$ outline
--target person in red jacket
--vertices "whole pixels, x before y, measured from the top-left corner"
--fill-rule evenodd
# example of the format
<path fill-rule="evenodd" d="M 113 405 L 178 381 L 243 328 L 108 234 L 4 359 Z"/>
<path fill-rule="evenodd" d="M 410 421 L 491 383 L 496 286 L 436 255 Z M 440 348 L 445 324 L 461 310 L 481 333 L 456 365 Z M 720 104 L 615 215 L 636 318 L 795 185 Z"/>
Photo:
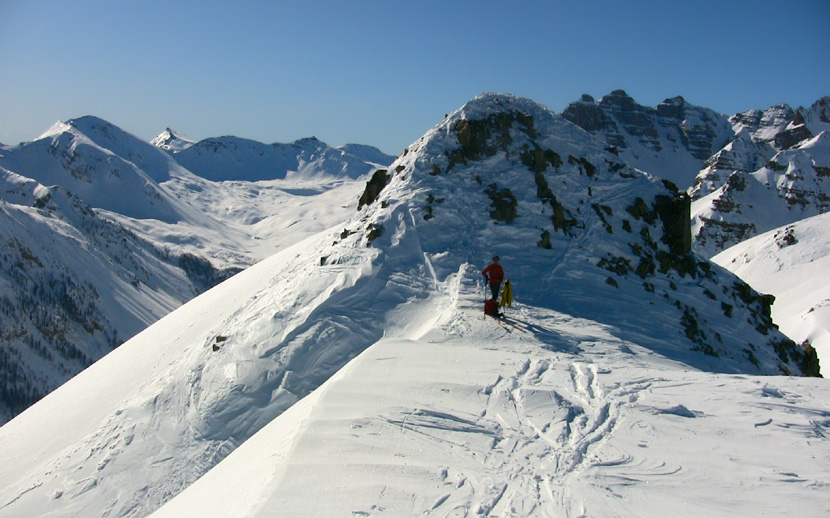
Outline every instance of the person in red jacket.
<path fill-rule="evenodd" d="M 504 273 L 503 269 L 500 265 L 498 256 L 493 256 L 493 262 L 489 265 L 481 272 L 489 284 L 491 289 L 493 301 L 498 302 L 500 288 L 504 278 Z"/>

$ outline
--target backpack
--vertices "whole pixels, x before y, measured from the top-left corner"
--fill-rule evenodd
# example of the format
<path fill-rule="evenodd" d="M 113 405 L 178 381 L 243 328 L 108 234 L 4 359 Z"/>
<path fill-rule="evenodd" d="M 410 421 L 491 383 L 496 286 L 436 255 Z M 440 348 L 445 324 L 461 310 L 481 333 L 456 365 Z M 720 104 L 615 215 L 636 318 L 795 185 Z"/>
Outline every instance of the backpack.
<path fill-rule="evenodd" d="M 489 298 L 485 303 L 484 308 L 485 315 L 498 316 L 497 306 L 495 301 Z"/>

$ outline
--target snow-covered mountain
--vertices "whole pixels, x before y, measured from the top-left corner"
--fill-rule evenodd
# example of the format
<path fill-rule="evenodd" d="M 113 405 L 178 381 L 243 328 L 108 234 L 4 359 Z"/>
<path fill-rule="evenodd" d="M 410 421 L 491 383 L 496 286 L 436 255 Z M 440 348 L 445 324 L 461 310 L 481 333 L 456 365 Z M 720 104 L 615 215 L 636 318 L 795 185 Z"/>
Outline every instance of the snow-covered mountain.
<path fill-rule="evenodd" d="M 59 186 L 47 187 L 0 167 L 0 282 L 3 286 L 0 310 L 0 342 L 4 356 L 0 372 L 0 421 L 4 422 L 147 326 L 194 296 L 226 279 L 238 270 L 217 270 L 204 258 L 147 241 L 122 226 L 103 217 L 76 196 Z"/>
<path fill-rule="evenodd" d="M 236 137 L 221 137 L 203 140 L 174 152 L 173 156 L 178 163 L 201 177 L 215 181 L 254 181 L 326 175 L 353 178 L 357 178 L 370 172 L 380 166 L 388 165 L 394 159 L 369 146 L 356 146 L 340 148 L 333 148 L 313 137 L 299 140 L 289 144 L 266 144 Z M 353 149 L 363 157 L 350 153 L 348 149 Z"/>
<path fill-rule="evenodd" d="M 825 385 L 757 375 L 818 374 L 817 357 L 780 333 L 770 318 L 770 302 L 729 272 L 690 252 L 689 198 L 661 180 L 629 167 L 586 131 L 531 100 L 486 93 L 447 117 L 387 168 L 375 170 L 350 218 L 249 268 L 163 318 L 0 429 L 0 516 L 145 516 L 175 496 L 252 437 L 244 456 L 233 458 L 181 503 L 159 510 L 160 516 L 225 515 L 231 507 L 235 516 L 421 514 L 611 515 L 620 504 L 627 515 L 642 514 L 655 496 L 667 512 L 725 514 L 744 502 L 798 509 L 828 507 L 816 490 L 827 468 Z M 480 269 L 493 253 L 500 255 L 516 292 L 512 325 L 482 318 Z M 699 422 L 722 442 L 691 441 Z M 760 463 L 754 455 L 760 448 L 784 453 Z M 712 499 L 712 480 L 725 481 L 727 489 Z M 747 417 L 743 405 L 758 405 L 764 415 Z M 754 487 L 751 497 L 733 496 L 733 488 Z M 757 428 L 770 431 L 748 442 L 746 434 Z M 239 466 L 259 455 L 255 470 Z M 713 445 L 725 455 L 711 455 Z"/>
<path fill-rule="evenodd" d="M 753 236 L 814 215 L 827 212 L 830 207 L 830 107 L 830 97 L 824 97 L 808 109 L 801 108 L 796 111 L 785 105 L 776 106 L 762 112 L 753 110 L 730 118 L 735 132 L 735 139 L 706 162 L 690 192 L 693 198 L 693 220 L 696 248 L 707 255 L 713 255 Z"/>
<path fill-rule="evenodd" d="M 808 108 L 793 109 L 786 105 L 777 105 L 764 110 L 752 110 L 729 117 L 688 103 L 681 97 L 669 98 L 655 108 L 639 105 L 622 90 L 617 90 L 597 101 L 587 95 L 566 107 L 562 115 L 599 138 L 625 163 L 675 183 L 682 190 L 688 190 L 693 199 L 694 241 L 696 250 L 710 256 L 759 233 L 827 211 L 830 194 L 824 180 L 830 160 L 822 134 L 830 128 L 830 97 L 824 97 Z"/>
<path fill-rule="evenodd" d="M 186 148 L 183 138 L 168 130 L 150 144 L 96 117 L 85 117 L 56 124 L 36 141 L 0 148 L 0 263 L 0 282 L 3 286 L 0 333 L 3 355 L 0 373 L 0 424 L 8 419 L 141 330 L 191 298 L 252 263 L 343 220 L 355 205 L 360 183 L 344 175 L 324 175 L 323 171 L 355 173 L 359 160 L 313 143 L 297 151 L 319 150 L 319 158 L 309 157 L 304 167 L 317 173 L 300 179 L 265 182 L 211 182 L 184 169 L 168 152 Z M 248 157 L 238 157 L 242 168 Z M 363 170 L 378 166 L 362 163 Z M 286 177 L 287 169 L 275 175 Z"/>
<path fill-rule="evenodd" d="M 590 95 L 583 95 L 579 101 L 570 104 L 562 113 L 564 117 L 600 138 L 624 161 L 630 165 L 672 181 L 682 189 L 690 185 L 700 170 L 704 161 L 730 141 L 732 133 L 727 117 L 712 110 L 691 105 L 681 97 L 668 98 L 655 108 L 639 105 L 624 90 L 616 90 L 596 101 Z"/>

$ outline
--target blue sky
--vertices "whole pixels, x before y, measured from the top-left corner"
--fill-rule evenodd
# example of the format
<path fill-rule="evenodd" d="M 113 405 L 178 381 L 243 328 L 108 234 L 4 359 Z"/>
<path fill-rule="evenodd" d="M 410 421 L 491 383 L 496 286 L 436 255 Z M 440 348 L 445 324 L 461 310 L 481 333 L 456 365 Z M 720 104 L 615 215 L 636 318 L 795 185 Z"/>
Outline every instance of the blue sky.
<path fill-rule="evenodd" d="M 611 1 L 452 0 L 411 2 L 346 0 L 262 1 L 0 0 L 0 142 L 10 144 L 34 139 L 55 122 L 85 115 L 99 116 L 148 141 L 169 126 L 195 140 L 230 134 L 266 142 L 289 142 L 312 134 L 334 146 L 353 142 L 373 145 L 397 155 L 449 113 L 482 92 L 497 91 L 530 97 L 559 112 L 586 92 L 596 98 L 622 88 L 641 104 L 654 107 L 666 98 L 682 95 L 689 102 L 729 114 L 783 103 L 808 106 L 830 91 L 830 4 L 827 0 Z"/>

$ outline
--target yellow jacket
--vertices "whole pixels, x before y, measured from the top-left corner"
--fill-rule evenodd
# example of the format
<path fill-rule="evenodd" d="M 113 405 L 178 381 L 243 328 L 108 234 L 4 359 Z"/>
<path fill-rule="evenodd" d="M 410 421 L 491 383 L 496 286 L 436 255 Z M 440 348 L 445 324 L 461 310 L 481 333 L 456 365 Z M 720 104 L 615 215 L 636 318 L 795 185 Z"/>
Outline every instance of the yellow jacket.
<path fill-rule="evenodd" d="M 499 306 L 502 307 L 506 306 L 508 307 L 512 307 L 512 287 L 511 283 L 509 279 L 505 280 L 505 281 L 501 291 Z"/>

